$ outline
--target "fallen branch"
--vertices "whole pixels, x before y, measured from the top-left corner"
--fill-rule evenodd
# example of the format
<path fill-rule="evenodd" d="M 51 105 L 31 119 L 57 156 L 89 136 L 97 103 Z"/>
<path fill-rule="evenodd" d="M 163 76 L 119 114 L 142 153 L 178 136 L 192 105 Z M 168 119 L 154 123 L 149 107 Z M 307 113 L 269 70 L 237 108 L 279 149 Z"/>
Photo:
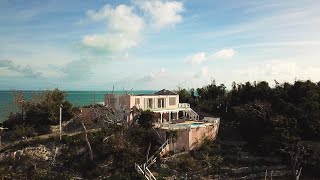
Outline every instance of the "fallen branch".
<path fill-rule="evenodd" d="M 109 136 L 108 136 L 103 139 L 103 143 L 105 143 L 105 141 L 106 141 L 110 138 L 114 136 L 114 134 L 113 134 Z"/>

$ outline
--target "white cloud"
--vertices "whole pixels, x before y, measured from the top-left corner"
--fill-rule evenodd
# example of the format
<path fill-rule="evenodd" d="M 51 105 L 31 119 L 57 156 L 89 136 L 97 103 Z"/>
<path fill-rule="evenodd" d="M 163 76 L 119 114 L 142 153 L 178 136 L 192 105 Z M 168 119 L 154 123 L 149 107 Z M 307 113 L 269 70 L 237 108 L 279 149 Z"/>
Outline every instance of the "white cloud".
<path fill-rule="evenodd" d="M 180 14 L 184 11 L 184 8 L 183 3 L 177 1 L 173 1 L 153 0 L 136 0 L 135 2 L 138 7 L 142 9 L 145 13 L 145 14 L 151 18 L 151 22 L 153 26 L 160 29 L 169 26 L 173 26 L 178 23 L 182 22 L 183 18 Z"/>
<path fill-rule="evenodd" d="M 113 9 L 111 5 L 105 5 L 104 7 L 97 11 L 91 10 L 87 11 L 87 16 L 94 21 L 106 21 L 106 22 L 108 26 L 112 30 L 116 32 L 119 32 L 133 34 L 140 33 L 144 26 L 144 22 L 143 18 L 142 18 L 133 12 L 133 7 L 132 7 L 122 4 L 114 8 Z"/>
<path fill-rule="evenodd" d="M 11 69 L 9 69 L 6 67 L 0 67 L 0 76 L 3 77 L 23 77 L 23 74 L 19 72 L 15 71 Z"/>
<path fill-rule="evenodd" d="M 83 37 L 82 42 L 84 44 L 87 46 L 99 49 L 101 49 L 114 52 L 116 51 L 120 51 L 128 49 L 137 46 L 140 40 L 141 39 L 137 36 L 131 36 L 127 34 L 115 33 L 116 34 L 112 34 L 96 35 L 97 34 L 92 35 L 88 35 Z"/>
<path fill-rule="evenodd" d="M 9 71 L 13 71 L 16 72 L 15 75 L 20 75 L 25 77 L 29 77 L 34 78 L 39 77 L 43 74 L 40 72 L 36 71 L 28 65 L 26 66 L 22 66 L 17 64 L 10 60 L 0 60 L 0 68 L 4 68 Z M 11 75 L 13 75 L 12 73 Z"/>
<path fill-rule="evenodd" d="M 85 13 L 90 20 L 96 22 L 103 22 L 106 24 L 107 28 L 105 33 L 97 34 L 90 34 L 83 37 L 81 43 L 86 46 L 109 52 L 117 52 L 129 49 L 137 46 L 142 40 L 142 33 L 146 26 L 146 18 L 150 18 L 150 24 L 159 29 L 163 28 L 167 26 L 172 26 L 182 21 L 183 17 L 179 14 L 184 10 L 183 3 L 175 1 L 171 1 L 153 0 L 149 1 L 141 0 L 136 0 L 132 6 L 122 4 L 113 8 L 109 3 L 98 10 L 89 10 Z M 133 10 L 137 10 L 141 9 L 145 14 L 145 16 L 140 16 Z M 139 9 L 135 9 L 137 6 Z"/>
<path fill-rule="evenodd" d="M 102 34 L 93 34 L 84 36 L 82 40 L 83 44 L 90 47 L 101 49 L 109 51 L 120 51 L 131 48 L 137 46 L 141 39 L 141 33 L 145 27 L 144 19 L 133 12 L 133 7 L 128 6 L 123 4 L 113 8 L 109 5 L 106 5 L 98 11 L 91 10 L 87 11 L 87 16 L 93 21 L 104 21 L 108 28 L 106 33 Z"/>
<path fill-rule="evenodd" d="M 153 70 L 150 72 L 145 74 L 142 72 L 144 74 L 139 73 L 135 73 L 134 75 L 123 76 L 110 82 L 107 82 L 105 86 L 108 86 L 113 85 L 117 89 L 132 89 L 132 88 L 136 89 L 141 90 L 141 88 L 148 89 L 156 89 L 167 88 L 168 84 L 172 84 L 176 85 L 175 81 L 176 76 L 174 76 L 164 68 L 159 68 L 161 69 Z M 170 81 L 168 81 L 169 76 L 170 77 Z"/>
<path fill-rule="evenodd" d="M 206 53 L 202 52 L 200 52 L 195 54 L 194 54 L 187 57 L 187 62 L 190 62 L 192 64 L 200 64 L 205 61 L 207 60 Z"/>
<path fill-rule="evenodd" d="M 210 55 L 208 55 L 204 52 L 194 53 L 196 54 L 191 55 L 186 58 L 186 61 L 192 64 L 200 64 L 206 61 L 220 59 L 229 59 L 233 57 L 235 53 L 236 52 L 232 49 L 223 49 L 221 50 L 216 52 Z"/>
<path fill-rule="evenodd" d="M 294 81 L 296 79 L 300 79 L 304 80 L 310 78 L 319 77 L 316 72 L 320 69 L 318 68 L 306 67 L 302 67 L 300 66 L 295 62 L 283 60 L 272 60 L 268 62 L 260 64 L 255 66 L 251 65 L 251 68 L 239 70 L 240 71 L 236 71 L 236 74 L 243 79 L 242 81 L 246 80 L 247 81 L 260 81 L 264 80 L 273 83 L 274 80 L 277 80 L 279 82 L 286 82 L 284 81 L 290 82 Z"/>
<path fill-rule="evenodd" d="M 163 78 L 166 77 L 166 70 L 165 68 L 161 68 L 159 71 L 153 72 L 152 72 L 148 75 L 144 76 L 144 77 L 137 80 L 138 82 L 140 81 L 147 82 L 155 80 L 158 80 Z"/>
<path fill-rule="evenodd" d="M 235 52 L 233 49 L 223 49 L 217 52 L 212 55 L 212 58 L 219 58 L 223 59 L 232 58 L 234 56 Z"/>
<path fill-rule="evenodd" d="M 208 77 L 209 73 L 208 67 L 202 67 L 204 68 L 200 68 L 202 69 L 198 72 L 194 74 L 194 78 L 204 78 Z"/>

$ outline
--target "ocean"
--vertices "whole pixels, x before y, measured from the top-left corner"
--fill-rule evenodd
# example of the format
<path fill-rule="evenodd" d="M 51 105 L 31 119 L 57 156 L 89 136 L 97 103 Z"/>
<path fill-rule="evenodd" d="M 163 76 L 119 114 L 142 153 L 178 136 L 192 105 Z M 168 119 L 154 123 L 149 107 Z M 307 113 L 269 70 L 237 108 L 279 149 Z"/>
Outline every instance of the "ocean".
<path fill-rule="evenodd" d="M 104 101 L 104 95 L 108 93 L 112 93 L 112 91 L 63 91 L 66 95 L 67 100 L 69 100 L 73 105 L 74 106 L 80 106 L 87 105 Z M 11 112 L 16 112 L 17 110 L 14 105 L 13 100 L 13 92 L 11 91 L 0 91 L 0 122 L 1 122 L 6 119 L 7 115 Z M 45 91 L 23 91 L 24 96 L 27 100 L 31 99 L 34 95 L 41 93 Z M 139 90 L 135 91 L 132 91 L 129 93 L 134 94 L 151 94 L 155 92 L 157 92 L 153 90 Z M 124 94 L 128 92 L 123 91 L 114 91 L 114 93 L 119 94 Z"/>

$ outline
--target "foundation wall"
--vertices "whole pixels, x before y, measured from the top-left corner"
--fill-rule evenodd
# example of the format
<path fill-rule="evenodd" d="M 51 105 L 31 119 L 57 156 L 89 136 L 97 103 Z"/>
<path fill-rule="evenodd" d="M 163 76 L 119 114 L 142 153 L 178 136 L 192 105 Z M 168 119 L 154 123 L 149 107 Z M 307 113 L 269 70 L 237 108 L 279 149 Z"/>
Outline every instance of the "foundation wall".
<path fill-rule="evenodd" d="M 169 144 L 170 142 L 169 149 L 171 151 L 177 152 L 193 150 L 199 148 L 202 144 L 206 138 L 209 139 L 214 140 L 216 137 L 218 132 L 219 124 L 220 123 L 214 123 L 214 124 L 203 127 L 191 128 L 175 130 L 178 132 L 178 137 L 173 144 L 169 140 Z M 166 137 L 169 130 L 165 129 L 159 129 L 157 130 L 160 136 L 162 141 L 164 141 L 170 137 Z"/>
<path fill-rule="evenodd" d="M 197 148 L 201 146 L 201 145 L 204 141 L 206 138 L 211 140 L 215 139 L 216 133 L 216 129 L 214 125 L 213 126 L 209 126 L 203 127 L 194 128 L 190 129 L 189 136 L 189 150 L 192 150 Z"/>
<path fill-rule="evenodd" d="M 189 130 L 187 129 L 182 129 L 184 130 L 179 130 L 178 133 L 178 137 L 175 144 L 175 151 L 177 152 L 184 151 L 188 151 L 189 149 Z"/>

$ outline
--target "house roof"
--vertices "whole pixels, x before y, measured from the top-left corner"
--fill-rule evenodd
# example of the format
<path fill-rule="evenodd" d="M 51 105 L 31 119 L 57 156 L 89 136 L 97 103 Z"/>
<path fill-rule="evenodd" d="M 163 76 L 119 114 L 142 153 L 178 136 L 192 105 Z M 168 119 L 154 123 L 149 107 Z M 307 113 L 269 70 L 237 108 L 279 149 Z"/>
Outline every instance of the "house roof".
<path fill-rule="evenodd" d="M 154 94 L 159 95 L 177 95 L 177 94 L 171 91 L 164 89 L 163 89 L 159 91 L 154 93 Z"/>
<path fill-rule="evenodd" d="M 163 89 L 159 91 L 154 93 L 155 94 L 143 94 L 133 95 L 136 96 L 148 96 L 163 95 L 177 95 L 177 94 L 171 91 L 164 89 Z"/>

